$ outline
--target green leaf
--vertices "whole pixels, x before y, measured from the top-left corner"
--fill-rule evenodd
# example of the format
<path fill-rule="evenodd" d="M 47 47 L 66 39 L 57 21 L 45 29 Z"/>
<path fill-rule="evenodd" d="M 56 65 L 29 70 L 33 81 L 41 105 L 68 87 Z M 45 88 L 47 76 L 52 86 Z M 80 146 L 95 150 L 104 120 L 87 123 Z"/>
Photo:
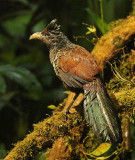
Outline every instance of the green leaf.
<path fill-rule="evenodd" d="M 25 89 L 30 90 L 41 90 L 41 86 L 37 79 L 36 78 L 34 74 L 33 74 L 28 70 L 22 67 L 16 67 L 9 65 L 1 65 L 0 68 L 0 73 L 9 78 L 15 81 L 25 88 Z"/>
<path fill-rule="evenodd" d="M 102 33 L 105 34 L 108 30 L 108 26 L 98 15 L 94 13 L 91 9 L 87 8 L 86 10 L 90 15 L 92 19 L 96 24 Z"/>
<path fill-rule="evenodd" d="M 91 154 L 95 156 L 100 156 L 106 152 L 110 149 L 111 145 L 110 143 L 103 143 L 99 145 Z"/>
<path fill-rule="evenodd" d="M 71 91 L 65 91 L 62 93 L 67 94 L 68 94 L 69 96 L 70 92 Z"/>
<path fill-rule="evenodd" d="M 17 17 L 17 16 L 11 19 L 6 20 L 8 21 L 3 22 L 3 27 L 7 30 L 10 35 L 15 36 L 21 35 L 25 35 L 25 25 L 27 25 L 31 17 L 31 16 L 30 12 L 26 13 L 28 12 L 24 13 L 24 14 Z"/>
<path fill-rule="evenodd" d="M 0 76 L 0 93 L 2 94 L 6 92 L 6 83 L 4 78 Z"/>
<path fill-rule="evenodd" d="M 53 110 L 54 109 L 57 107 L 54 105 L 49 105 L 48 108 Z"/>
<path fill-rule="evenodd" d="M 95 33 L 96 32 L 96 28 L 94 26 L 90 26 L 86 28 L 89 30 L 86 32 L 86 36 L 88 34 Z"/>

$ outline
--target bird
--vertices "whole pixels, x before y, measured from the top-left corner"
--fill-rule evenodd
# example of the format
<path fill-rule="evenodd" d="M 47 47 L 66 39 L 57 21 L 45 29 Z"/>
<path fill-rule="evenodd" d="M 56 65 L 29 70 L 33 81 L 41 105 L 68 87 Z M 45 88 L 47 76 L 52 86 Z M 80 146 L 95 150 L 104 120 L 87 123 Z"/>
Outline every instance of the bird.
<path fill-rule="evenodd" d="M 49 56 L 51 64 L 52 64 L 57 77 L 61 80 L 66 88 L 77 93 L 84 92 L 83 108 L 84 112 L 84 117 L 86 121 L 92 129 L 94 133 L 97 137 L 102 137 L 103 141 L 112 143 L 113 142 L 118 142 L 121 138 L 121 129 L 120 124 L 117 113 L 112 101 L 107 92 L 102 79 L 100 75 L 101 69 L 98 65 L 95 58 L 91 54 L 91 53 L 84 48 L 78 45 L 71 42 L 63 32 L 61 32 L 60 25 L 57 24 L 57 19 L 54 19 L 47 25 L 43 31 L 32 34 L 29 39 L 36 39 L 40 40 L 45 43 L 49 51 Z"/>

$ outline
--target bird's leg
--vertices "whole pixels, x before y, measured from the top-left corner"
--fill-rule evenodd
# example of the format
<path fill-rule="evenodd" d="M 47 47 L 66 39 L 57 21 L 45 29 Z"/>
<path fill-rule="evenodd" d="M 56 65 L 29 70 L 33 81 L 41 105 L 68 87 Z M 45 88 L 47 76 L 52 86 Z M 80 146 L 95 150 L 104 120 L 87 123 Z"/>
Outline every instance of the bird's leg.
<path fill-rule="evenodd" d="M 72 113 L 76 112 L 76 107 L 79 106 L 84 99 L 84 94 L 83 93 L 79 93 L 79 94 L 72 105 L 70 109 L 70 113 Z"/>
<path fill-rule="evenodd" d="M 69 111 L 69 110 L 74 102 L 74 101 L 77 96 L 78 95 L 74 92 L 70 92 L 67 99 L 65 106 L 63 110 L 63 111 L 66 115 Z"/>
<path fill-rule="evenodd" d="M 72 106 L 70 107 L 75 107 L 79 105 L 80 105 L 80 104 L 84 99 L 84 94 L 83 93 L 79 93 L 79 94 L 75 100 Z"/>
<path fill-rule="evenodd" d="M 63 111 L 64 111 L 65 114 L 67 114 L 71 107 L 73 108 L 79 105 L 84 99 L 83 93 L 80 93 L 79 95 L 73 92 L 70 92 L 68 96 L 66 104 Z"/>

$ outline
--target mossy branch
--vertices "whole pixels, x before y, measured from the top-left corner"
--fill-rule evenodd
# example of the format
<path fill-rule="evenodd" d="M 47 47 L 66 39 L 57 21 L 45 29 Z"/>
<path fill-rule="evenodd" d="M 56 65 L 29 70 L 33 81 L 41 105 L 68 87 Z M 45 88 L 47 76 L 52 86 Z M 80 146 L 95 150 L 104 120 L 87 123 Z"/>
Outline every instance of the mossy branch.
<path fill-rule="evenodd" d="M 126 18 L 128 19 L 124 19 L 119 22 L 121 23 L 115 26 L 117 27 L 115 27 L 110 31 L 99 39 L 92 52 L 92 54 L 96 59 L 102 70 L 105 64 L 107 60 L 108 61 L 112 58 L 118 53 L 120 53 L 120 50 L 122 50 L 125 44 L 129 39 L 130 41 L 131 36 L 135 35 L 135 16 L 130 16 Z"/>
<path fill-rule="evenodd" d="M 77 126 L 82 125 L 83 123 L 82 119 L 79 115 L 78 113 L 70 114 L 68 115 L 67 120 L 64 113 L 55 111 L 51 117 L 49 117 L 43 121 L 38 123 L 34 125 L 34 131 L 27 135 L 25 139 L 24 140 L 17 143 L 5 159 L 6 160 L 20 160 L 29 159 L 31 158 L 43 148 L 47 148 L 52 145 L 53 142 L 57 139 L 64 136 L 69 135 L 69 131 Z M 61 105 L 57 107 L 57 111 L 61 106 Z"/>

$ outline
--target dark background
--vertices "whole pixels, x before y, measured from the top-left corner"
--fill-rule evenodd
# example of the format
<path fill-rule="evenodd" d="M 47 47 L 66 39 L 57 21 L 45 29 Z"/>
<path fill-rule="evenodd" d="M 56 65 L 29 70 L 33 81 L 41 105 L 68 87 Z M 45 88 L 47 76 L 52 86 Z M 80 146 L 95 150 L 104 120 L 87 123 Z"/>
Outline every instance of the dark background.
<path fill-rule="evenodd" d="M 94 46 L 93 44 L 82 38 L 75 42 L 74 36 L 84 36 L 87 31 L 86 26 L 81 24 L 82 22 L 93 25 L 97 28 L 97 34 L 99 38 L 106 31 L 101 27 L 100 10 L 100 5 L 99 0 L 27 0 L 0 0 L 0 71 L 3 66 L 4 68 L 4 72 L 0 72 L 0 158 L 5 157 L 7 150 L 12 149 L 12 144 L 20 140 L 22 140 L 27 133 L 33 129 L 32 124 L 39 122 L 51 114 L 51 110 L 46 107 L 52 104 L 57 106 L 67 94 L 62 93 L 65 91 L 62 84 L 56 76 L 50 63 L 48 50 L 44 44 L 37 40 L 29 41 L 29 37 L 32 33 L 43 30 L 51 20 L 57 18 L 60 25 L 61 23 L 61 30 L 68 36 L 70 40 L 86 48 L 91 51 Z M 104 0 L 103 5 L 104 21 L 105 25 L 112 21 L 128 16 L 132 9 L 132 0 Z M 36 87 L 28 87 L 29 83 L 32 83 L 32 77 L 27 76 L 24 72 L 24 74 L 19 70 L 15 69 L 21 66 L 25 68 L 35 75 Z M 13 66 L 12 76 L 6 75 L 6 73 L 10 72 L 7 65 Z M 23 75 L 18 81 L 16 73 Z M 25 84 L 22 82 L 29 80 Z"/>

